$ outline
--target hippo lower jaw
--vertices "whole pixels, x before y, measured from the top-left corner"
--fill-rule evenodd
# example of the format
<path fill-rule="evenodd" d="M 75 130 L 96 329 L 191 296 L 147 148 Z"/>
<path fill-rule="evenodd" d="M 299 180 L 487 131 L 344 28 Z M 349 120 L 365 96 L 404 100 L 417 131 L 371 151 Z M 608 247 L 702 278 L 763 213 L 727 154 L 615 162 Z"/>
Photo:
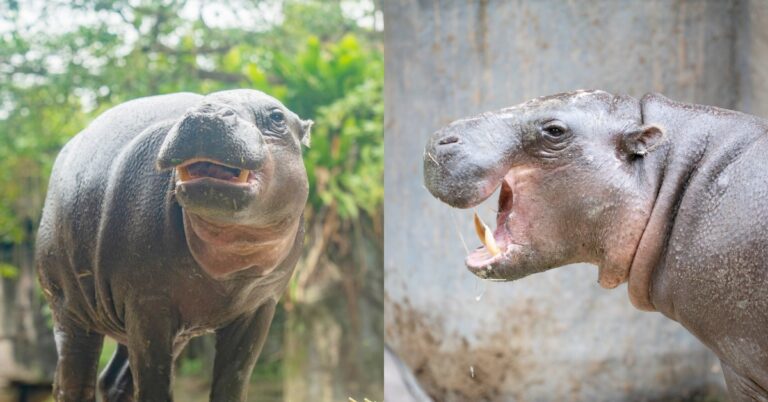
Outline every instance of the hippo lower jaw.
<path fill-rule="evenodd" d="M 502 251 L 496 255 L 490 254 L 485 246 L 480 247 L 468 255 L 465 261 L 468 270 L 477 276 L 483 279 L 506 281 L 516 280 L 525 275 L 518 276 L 510 275 L 510 267 L 513 263 L 515 254 L 523 251 L 524 246 L 512 243 L 499 247 Z"/>
<path fill-rule="evenodd" d="M 174 185 L 176 199 L 185 211 L 196 214 L 221 223 L 235 223 L 244 224 L 251 221 L 252 210 L 258 207 L 260 200 L 268 190 L 274 170 L 274 165 L 268 153 L 257 170 L 230 164 L 210 158 L 197 157 L 184 161 L 173 167 L 175 171 Z"/>

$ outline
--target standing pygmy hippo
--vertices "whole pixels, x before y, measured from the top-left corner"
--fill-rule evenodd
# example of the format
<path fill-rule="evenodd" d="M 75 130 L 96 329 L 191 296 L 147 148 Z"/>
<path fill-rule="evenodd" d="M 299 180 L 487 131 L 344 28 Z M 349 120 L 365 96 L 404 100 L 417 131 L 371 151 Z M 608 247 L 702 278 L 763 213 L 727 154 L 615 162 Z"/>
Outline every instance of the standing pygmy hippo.
<path fill-rule="evenodd" d="M 265 339 L 278 301 L 301 254 L 303 239 L 303 211 L 309 192 L 300 144 L 308 144 L 311 121 L 302 120 L 275 99 L 256 90 L 233 90 L 204 95 L 181 93 L 137 99 L 108 110 L 65 145 L 55 162 L 37 239 L 36 262 L 42 288 L 53 310 L 54 330 L 59 360 L 55 375 L 54 394 L 56 401 L 95 401 L 97 366 L 104 334 L 120 342 L 114 357 L 99 378 L 99 388 L 105 401 L 169 401 L 174 360 L 191 337 L 216 331 L 216 351 L 210 400 L 215 401 L 244 401 L 250 376 Z"/>
<path fill-rule="evenodd" d="M 578 91 L 535 99 L 517 106 L 454 122 L 431 136 L 423 158 L 426 188 L 437 198 L 455 207 L 469 208 L 483 201 L 500 188 L 495 231 L 480 222 L 476 223 L 484 245 L 466 257 L 468 269 L 480 277 L 495 280 L 514 280 L 569 263 L 586 262 L 599 266 L 599 284 L 610 289 L 628 280 L 629 298 L 640 310 L 658 311 L 682 324 L 719 356 L 730 394 L 735 401 L 768 400 L 768 121 L 749 115 L 719 108 L 675 102 L 655 93 L 639 99 L 597 91 Z"/>

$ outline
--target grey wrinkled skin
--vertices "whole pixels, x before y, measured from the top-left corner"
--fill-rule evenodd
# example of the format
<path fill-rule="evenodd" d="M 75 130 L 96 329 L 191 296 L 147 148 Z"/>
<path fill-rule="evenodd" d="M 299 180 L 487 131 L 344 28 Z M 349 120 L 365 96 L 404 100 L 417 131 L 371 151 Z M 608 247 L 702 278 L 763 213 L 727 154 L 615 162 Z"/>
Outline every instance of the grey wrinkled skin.
<path fill-rule="evenodd" d="M 173 362 L 190 338 L 209 332 L 216 333 L 216 351 L 211 394 L 211 401 L 245 401 L 249 378 L 265 339 L 278 301 L 301 254 L 303 239 L 302 213 L 309 193 L 300 144 L 308 143 L 310 122 L 301 120 L 274 98 L 255 90 L 233 90 L 206 95 L 183 93 L 141 98 L 110 108 L 64 146 L 54 165 L 36 245 L 36 262 L 41 286 L 51 306 L 59 361 L 54 380 L 54 396 L 57 401 L 95 401 L 98 358 L 105 334 L 120 342 L 114 357 L 99 378 L 98 387 L 105 401 L 170 401 Z M 233 168 L 250 170 L 248 183 L 237 185 L 207 177 L 183 181 L 178 170 L 195 160 L 213 162 Z"/>
<path fill-rule="evenodd" d="M 596 91 L 578 91 L 535 99 L 514 107 L 455 122 L 433 134 L 426 147 L 424 159 L 424 181 L 432 195 L 455 207 L 469 208 L 483 201 L 501 186 L 495 237 L 503 253 L 493 256 L 482 246 L 467 258 L 468 269 L 482 278 L 511 281 L 569 263 L 586 262 L 597 264 L 600 285 L 610 289 L 628 280 L 629 298 L 639 310 L 658 311 L 682 324 L 720 357 L 731 399 L 739 401 L 768 400 L 768 195 L 768 121 L 749 115 L 719 108 L 675 102 L 655 93 L 639 99 Z"/>

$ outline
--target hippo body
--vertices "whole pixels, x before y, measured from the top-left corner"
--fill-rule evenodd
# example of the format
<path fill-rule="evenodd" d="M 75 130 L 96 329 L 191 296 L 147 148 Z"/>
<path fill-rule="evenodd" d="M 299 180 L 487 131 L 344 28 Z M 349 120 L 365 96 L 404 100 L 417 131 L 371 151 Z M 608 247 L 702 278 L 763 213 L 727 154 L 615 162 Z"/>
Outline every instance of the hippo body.
<path fill-rule="evenodd" d="M 753 116 L 721 109 L 676 103 L 654 95 L 644 99 L 644 120 L 665 127 L 672 143 L 668 148 L 666 158 L 661 154 L 648 163 L 664 167 L 656 202 L 632 268 L 648 265 L 638 270 L 641 275 L 634 279 L 630 270 L 629 286 L 637 307 L 644 310 L 657 310 L 680 323 L 716 353 L 720 360 L 732 398 L 739 401 L 768 400 L 768 268 L 768 121 Z"/>
<path fill-rule="evenodd" d="M 266 337 L 277 301 L 284 290 L 301 253 L 303 238 L 302 210 L 307 198 L 307 181 L 301 157 L 300 143 L 309 135 L 309 122 L 300 120 L 277 101 L 258 91 L 234 90 L 204 96 L 184 93 L 142 98 L 119 105 L 106 112 L 64 146 L 54 165 L 36 247 L 36 262 L 42 288 L 52 308 L 59 361 L 54 383 L 54 398 L 59 401 L 95 401 L 97 365 L 104 334 L 120 342 L 116 353 L 98 381 L 105 401 L 169 401 L 173 361 L 191 337 L 212 331 L 217 335 L 216 354 L 211 401 L 244 401 L 251 372 Z"/>
<path fill-rule="evenodd" d="M 455 122 L 431 136 L 424 155 L 425 183 L 432 194 L 452 206 L 464 208 L 479 204 L 501 186 L 494 248 L 502 251 L 495 255 L 484 245 L 467 257 L 468 268 L 479 277 L 495 280 L 515 280 L 534 273 L 575 262 L 589 262 L 599 266 L 599 283 L 609 289 L 627 281 L 630 301 L 641 310 L 658 311 L 683 325 L 720 357 L 730 395 L 736 401 L 768 400 L 768 189 L 768 121 L 751 115 L 713 107 L 676 102 L 654 93 L 639 99 L 597 91 L 579 91 L 539 98 L 509 109 Z"/>

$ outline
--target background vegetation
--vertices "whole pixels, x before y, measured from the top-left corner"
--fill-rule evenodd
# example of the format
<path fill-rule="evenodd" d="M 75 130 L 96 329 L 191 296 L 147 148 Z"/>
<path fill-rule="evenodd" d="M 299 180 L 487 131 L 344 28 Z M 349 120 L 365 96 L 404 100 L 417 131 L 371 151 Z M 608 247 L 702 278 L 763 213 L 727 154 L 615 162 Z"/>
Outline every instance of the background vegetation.
<path fill-rule="evenodd" d="M 380 12 L 373 1 L 234 0 L 225 3 L 185 0 L 122 0 L 28 1 L 6 0 L 0 4 L 0 278 L 0 342 L 10 342 L 11 356 L 0 356 L 0 366 L 13 367 L 0 372 L 0 381 L 44 384 L 50 378 L 53 351 L 44 304 L 35 290 L 31 252 L 51 166 L 61 146 L 105 109 L 135 97 L 182 91 L 205 93 L 232 88 L 255 88 L 274 95 L 302 117 L 315 120 L 311 148 L 304 153 L 312 190 L 305 215 L 308 225 L 305 253 L 278 312 L 266 349 L 258 365 L 251 396 L 269 394 L 276 400 L 346 400 L 347 396 L 382 400 L 382 285 L 383 111 L 382 92 L 383 70 Z M 209 338 L 192 343 L 180 364 L 182 390 L 206 396 L 212 346 Z"/>

